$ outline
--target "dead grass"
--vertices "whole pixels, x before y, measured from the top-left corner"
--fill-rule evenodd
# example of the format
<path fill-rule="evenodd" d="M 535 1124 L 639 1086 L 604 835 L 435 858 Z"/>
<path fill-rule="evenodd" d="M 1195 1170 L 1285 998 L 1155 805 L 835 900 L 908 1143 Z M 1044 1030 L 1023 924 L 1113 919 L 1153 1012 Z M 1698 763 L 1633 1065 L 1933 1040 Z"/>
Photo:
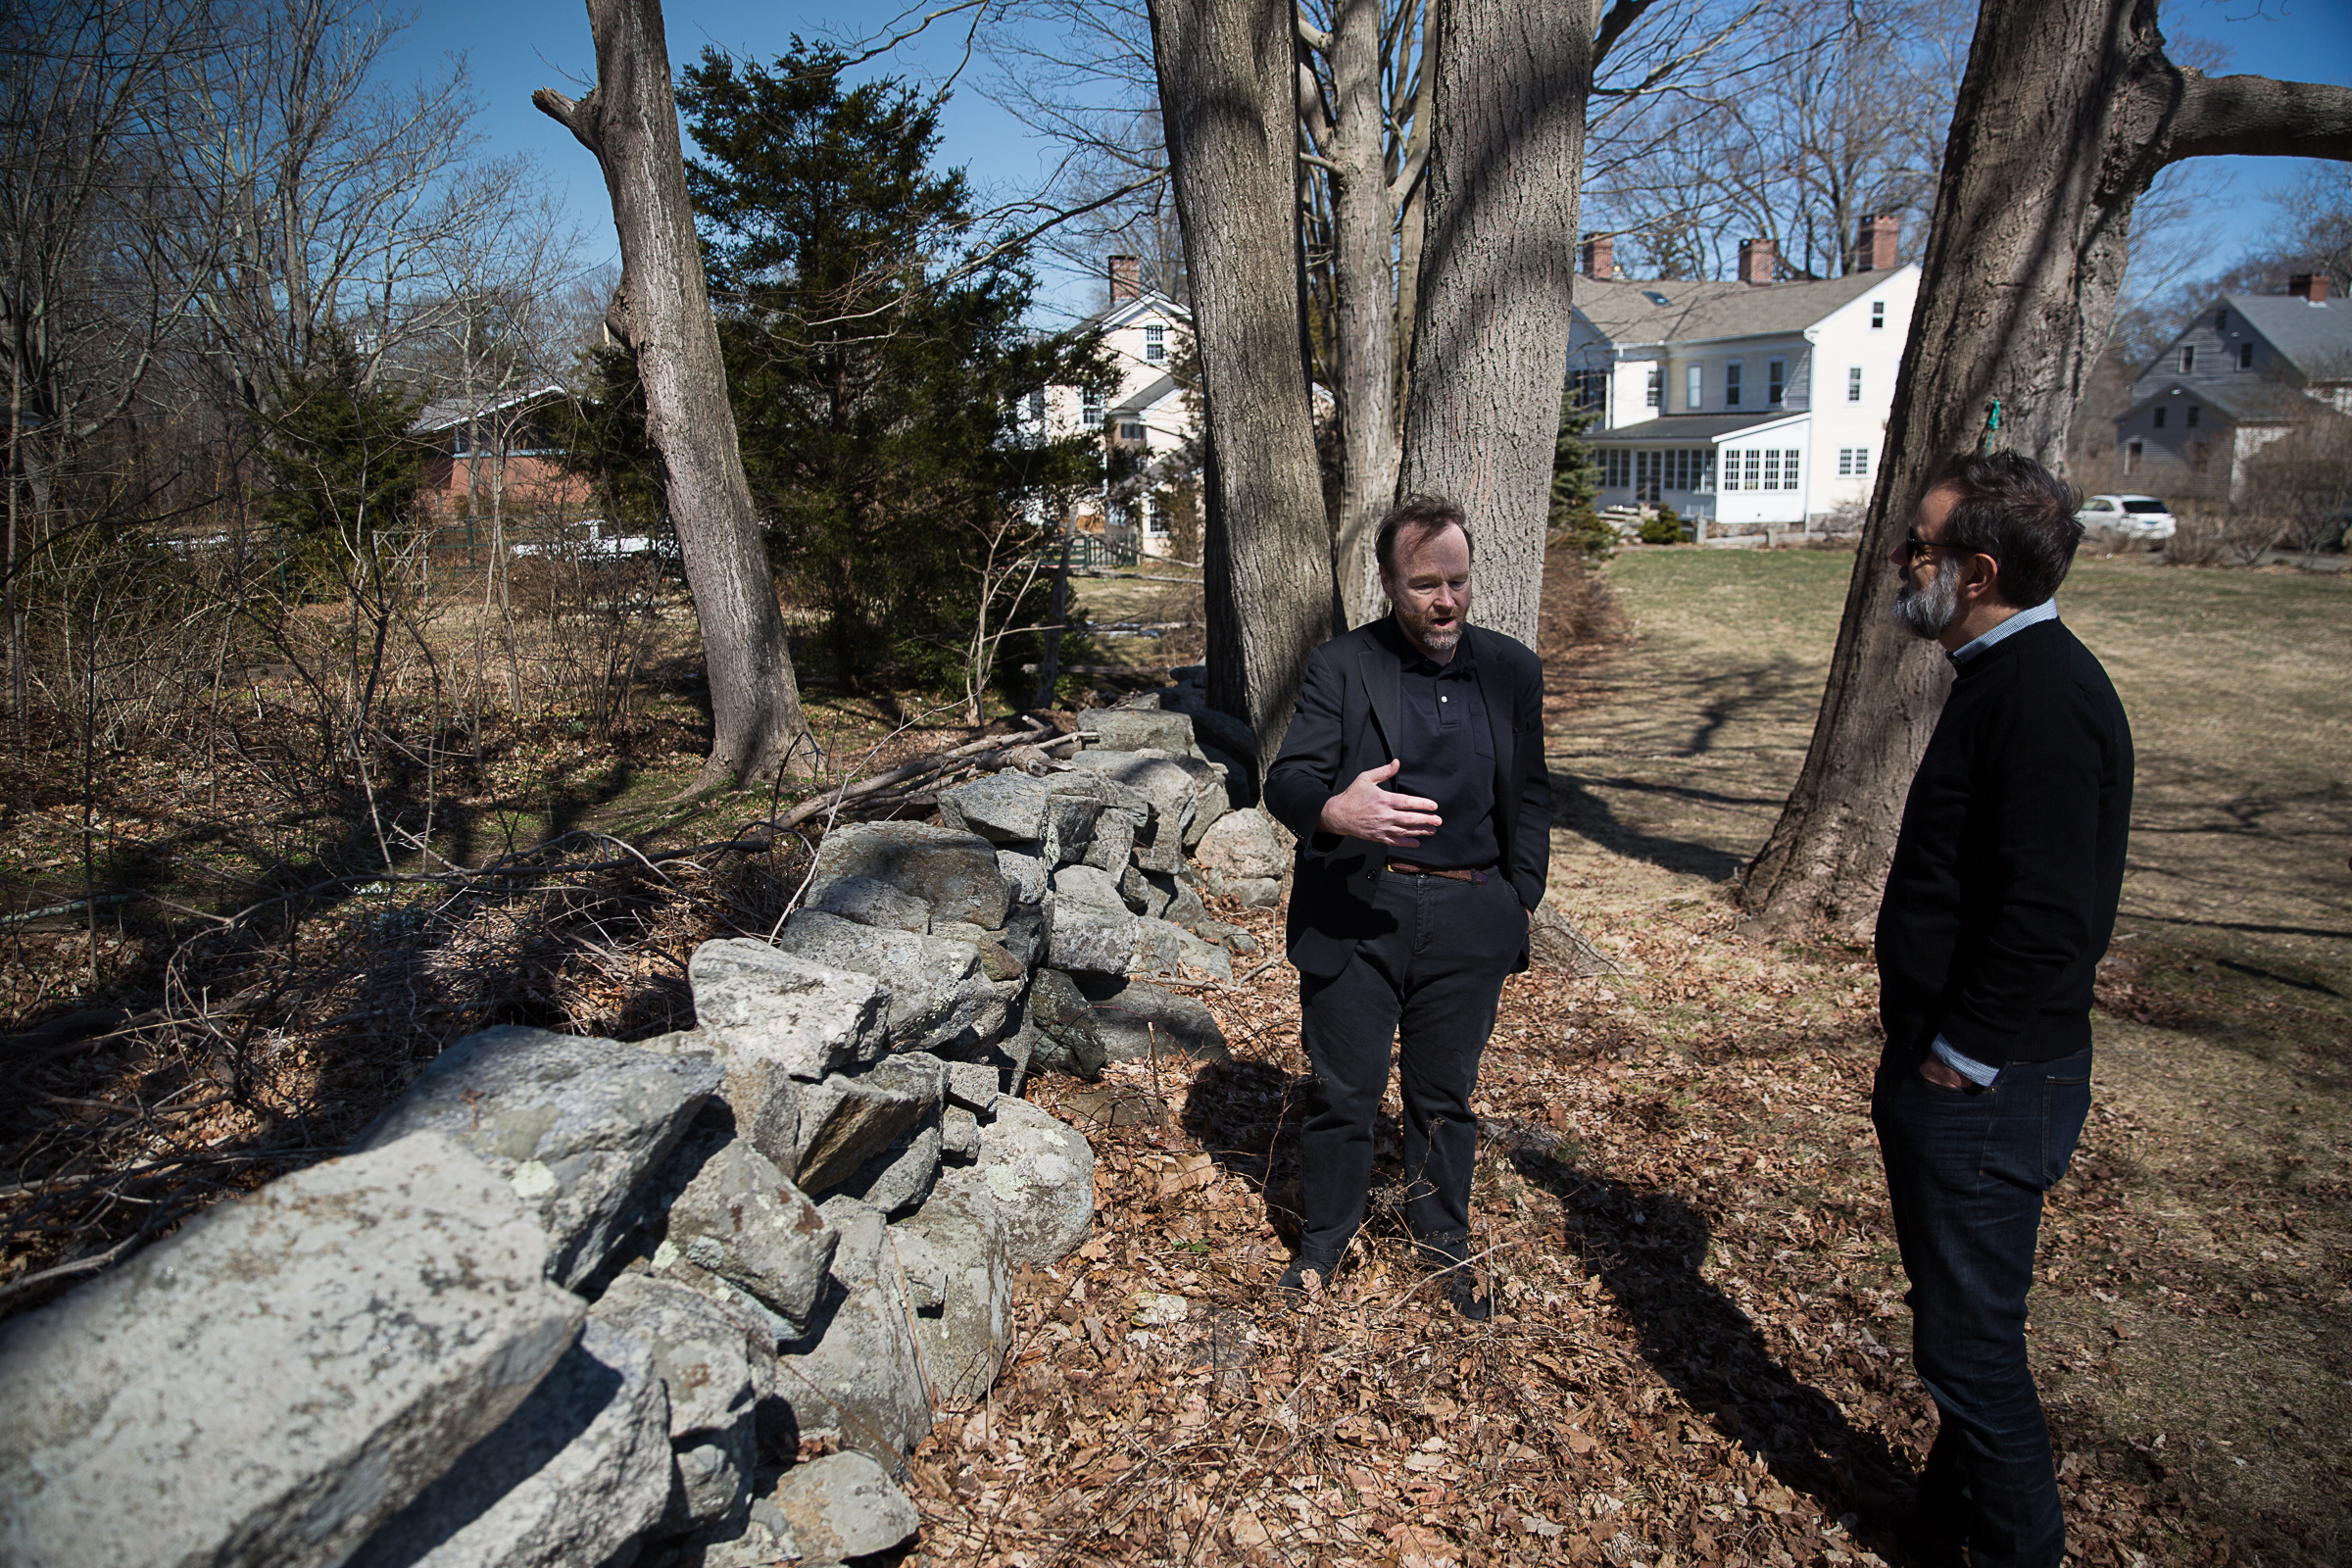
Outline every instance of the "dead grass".
<path fill-rule="evenodd" d="M 1294 1317 L 1268 1299 L 1296 1201 L 1297 1013 L 1287 969 L 1210 998 L 1239 1059 L 1185 1080 L 1114 1067 L 1132 1094 L 1159 1093 L 1165 1123 L 1093 1131 L 1102 1165 L 1097 1236 L 1076 1259 L 1025 1283 L 1016 1365 L 986 1410 L 942 1426 L 916 1459 L 932 1562 L 1129 1563 L 1867 1563 L 1932 1435 L 1932 1408 L 1908 1371 L 1908 1322 L 1865 1099 L 1877 1053 L 1874 975 L 1862 951 L 1751 943 L 1738 931 L 1724 880 L 1762 838 L 1801 759 L 1850 556 L 1684 552 L 1631 554 L 1611 568 L 1617 630 L 1552 589 L 1548 659 L 1555 779 L 1566 807 L 1552 894 L 1631 972 L 1598 980 L 1514 979 L 1481 1083 L 1490 1143 L 1473 1208 L 1506 1309 L 1482 1329 L 1436 1309 L 1382 1213 L 1327 1302 Z M 2257 795 L 2342 763 L 2313 739 L 2342 720 L 2342 688 L 2313 689 L 2302 666 L 2343 662 L 2341 608 L 2286 578 L 2151 584 L 2136 564 L 2085 563 L 2069 588 L 2068 614 L 2114 669 L 2141 735 L 2143 822 L 2126 909 L 2161 913 L 2167 888 L 2196 878 L 2265 919 L 2135 925 L 2102 987 L 2100 1101 L 2073 1174 L 2051 1200 L 2034 1343 L 2060 1450 L 2076 1561 L 2101 1564 L 2341 1561 L 2352 1239 L 2345 1230 L 2344 928 L 2320 866 L 2280 886 L 2235 889 L 2203 830 L 2162 830 L 2196 803 L 2167 767 Z M 2299 834 L 2343 833 L 2341 803 L 2308 828 L 2289 812 L 2247 811 L 2234 841 L 2242 876 L 2294 866 Z M 1393 1124 L 1381 1145 L 1386 1176 L 1399 1177 Z"/>

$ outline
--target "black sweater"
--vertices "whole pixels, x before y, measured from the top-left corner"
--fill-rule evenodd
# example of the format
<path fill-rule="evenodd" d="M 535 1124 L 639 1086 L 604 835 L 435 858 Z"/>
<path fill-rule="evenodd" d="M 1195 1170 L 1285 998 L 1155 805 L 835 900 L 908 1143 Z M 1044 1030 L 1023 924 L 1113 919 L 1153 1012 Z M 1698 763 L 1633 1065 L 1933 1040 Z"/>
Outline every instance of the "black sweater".
<path fill-rule="evenodd" d="M 1909 793 L 1877 926 L 1876 949 L 1889 1053 L 1901 1057 L 1923 1056 L 1938 1032 L 1963 1055 L 1989 1064 L 2056 1059 L 2088 1048 L 2094 970 L 2112 936 L 2126 856 L 2134 759 L 2126 714 L 2101 665 L 2062 623 L 2053 619 L 2015 633 L 1962 664 Z"/>

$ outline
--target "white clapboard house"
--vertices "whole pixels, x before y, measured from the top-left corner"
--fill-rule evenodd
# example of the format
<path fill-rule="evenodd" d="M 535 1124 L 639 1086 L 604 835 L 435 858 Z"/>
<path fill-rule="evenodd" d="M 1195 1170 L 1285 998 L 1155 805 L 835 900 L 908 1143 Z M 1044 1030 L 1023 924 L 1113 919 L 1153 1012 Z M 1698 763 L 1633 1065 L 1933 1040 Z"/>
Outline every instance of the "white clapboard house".
<path fill-rule="evenodd" d="M 1602 468 L 1598 507 L 1669 505 L 1699 523 L 1701 536 L 1821 527 L 1839 512 L 1866 503 L 1882 455 L 1892 391 L 1920 280 L 1916 265 L 1895 266 L 1897 220 L 1882 215 L 1863 220 L 1853 257 L 1856 270 L 1840 277 L 1811 281 L 1778 281 L 1772 242 L 1743 241 L 1737 280 L 1630 280 L 1616 277 L 1610 239 L 1588 236 L 1576 283 L 1568 369 L 1569 393 L 1601 415 L 1585 436 Z"/>
<path fill-rule="evenodd" d="M 1137 257 L 1109 257 L 1109 304 L 1080 324 L 1082 329 L 1099 329 L 1122 375 L 1118 390 L 1108 398 L 1058 385 L 1032 396 L 1023 423 L 1049 440 L 1084 431 L 1101 433 L 1107 444 L 1138 455 L 1145 478 L 1138 495 L 1083 499 L 1071 509 L 1070 524 L 1079 531 L 1155 557 L 1169 554 L 1175 498 L 1160 469 L 1197 432 L 1196 404 L 1188 403 L 1172 372 L 1191 329 L 1190 311 L 1161 293 L 1142 287 Z"/>

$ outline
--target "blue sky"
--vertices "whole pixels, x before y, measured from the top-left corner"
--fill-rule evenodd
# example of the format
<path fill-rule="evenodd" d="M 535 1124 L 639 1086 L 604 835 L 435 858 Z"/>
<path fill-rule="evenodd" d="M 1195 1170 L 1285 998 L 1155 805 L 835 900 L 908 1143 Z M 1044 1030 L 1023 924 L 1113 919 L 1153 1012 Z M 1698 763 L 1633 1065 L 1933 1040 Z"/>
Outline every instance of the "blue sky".
<path fill-rule="evenodd" d="M 593 53 L 582 0 L 425 0 L 390 67 L 407 74 L 435 69 L 449 51 L 465 52 L 483 110 L 478 122 L 492 153 L 533 153 L 552 185 L 563 193 L 586 239 L 584 261 L 616 261 L 608 202 L 593 159 L 559 126 L 530 106 L 530 92 L 543 84 L 577 94 L 593 75 Z M 945 161 L 965 167 L 983 199 L 1009 199 L 1040 185 L 1050 165 L 1051 146 L 985 95 L 992 68 L 983 55 L 966 56 L 964 18 L 946 19 L 866 71 L 937 83 L 959 72 L 956 89 L 942 117 Z M 2202 37 L 2224 46 L 2228 71 L 2352 85 L 2352 0 L 2172 0 L 2161 12 L 2169 35 Z M 761 61 L 785 52 L 793 34 L 846 42 L 882 29 L 896 13 L 890 5 L 815 5 L 794 0 L 670 0 L 663 10 L 673 66 L 691 62 L 708 43 Z M 2237 158 L 2209 161 L 2230 175 L 2205 272 L 2232 262 L 2270 219 L 2262 194 L 2301 176 L 2303 161 Z M 1084 311 L 1097 303 L 1094 278 L 1049 277 L 1048 303 L 1064 311 Z"/>

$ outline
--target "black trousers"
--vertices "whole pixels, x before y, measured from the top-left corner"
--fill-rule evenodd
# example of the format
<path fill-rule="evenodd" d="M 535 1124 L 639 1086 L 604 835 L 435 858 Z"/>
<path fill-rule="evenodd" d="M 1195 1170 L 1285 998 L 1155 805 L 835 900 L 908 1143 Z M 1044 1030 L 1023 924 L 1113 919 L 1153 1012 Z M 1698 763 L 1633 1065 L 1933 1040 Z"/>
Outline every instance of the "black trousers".
<path fill-rule="evenodd" d="M 1345 969 L 1331 978 L 1307 977 L 1301 985 L 1302 1027 L 1313 1076 L 1302 1139 L 1303 1257 L 1327 1269 L 1337 1262 L 1364 1217 L 1373 1164 L 1373 1125 L 1388 1082 L 1392 1042 L 1397 1043 L 1407 1187 L 1403 1210 L 1409 1230 L 1420 1241 L 1451 1245 L 1466 1241 L 1478 1133 L 1469 1103 L 1483 1051 L 1494 1023 L 1500 988 L 1527 937 L 1527 915 L 1509 882 L 1492 870 L 1481 883 L 1383 871 L 1373 899 L 1382 930 L 1361 942 Z"/>

